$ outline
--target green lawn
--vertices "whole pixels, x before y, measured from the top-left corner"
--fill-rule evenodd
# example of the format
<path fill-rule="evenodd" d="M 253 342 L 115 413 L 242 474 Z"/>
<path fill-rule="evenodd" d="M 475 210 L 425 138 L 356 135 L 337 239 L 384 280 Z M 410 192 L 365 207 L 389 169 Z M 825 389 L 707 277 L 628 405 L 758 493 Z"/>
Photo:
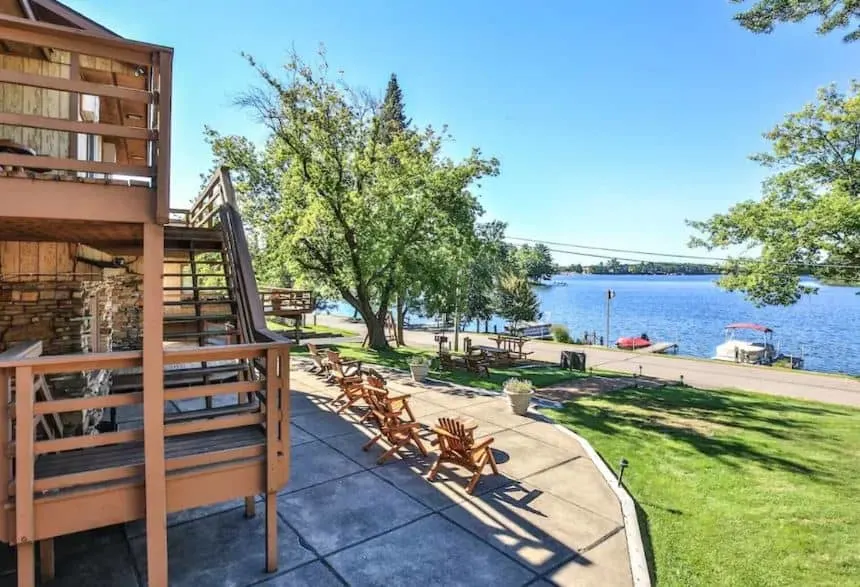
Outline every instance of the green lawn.
<path fill-rule="evenodd" d="M 860 576 L 860 410 L 738 392 L 710 392 L 689 388 L 673 387 L 655 390 L 631 389 L 569 403 L 562 410 L 545 410 L 548 415 L 586 437 L 616 472 L 622 456 L 630 463 L 623 480 L 640 506 L 640 521 L 652 568 L 660 585 L 856 585 Z"/>
<path fill-rule="evenodd" d="M 429 377 L 489 390 L 501 391 L 504 381 L 512 377 L 528 379 L 538 387 L 544 387 L 568 380 L 587 377 L 589 373 L 565 370 L 549 364 L 528 368 L 519 367 L 499 368 L 491 367 L 489 378 L 464 371 L 448 372 L 439 372 L 438 361 L 433 360 Z M 431 350 L 412 347 L 401 347 L 382 352 L 363 348 L 359 344 L 350 343 L 341 345 L 333 345 L 329 347 L 340 351 L 343 357 L 350 359 L 397 369 L 409 370 L 409 360 L 412 356 L 419 355 L 432 359 L 436 358 L 436 353 Z M 294 347 L 292 352 L 296 354 L 306 353 L 305 347 Z"/>
<path fill-rule="evenodd" d="M 322 334 L 350 337 L 356 336 L 358 334 L 353 331 L 328 326 L 318 325 L 307 325 L 302 327 L 301 331 L 305 333 Z M 271 320 L 267 320 L 267 327 L 271 330 L 278 332 L 279 331 L 286 331 L 291 336 L 293 331 L 293 327 L 275 322 Z"/>

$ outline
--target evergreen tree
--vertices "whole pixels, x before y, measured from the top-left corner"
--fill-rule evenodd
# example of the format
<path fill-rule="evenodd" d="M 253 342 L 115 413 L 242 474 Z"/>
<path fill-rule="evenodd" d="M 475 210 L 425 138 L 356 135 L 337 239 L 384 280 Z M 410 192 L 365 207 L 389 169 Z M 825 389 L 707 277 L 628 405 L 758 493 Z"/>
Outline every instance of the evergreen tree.
<path fill-rule="evenodd" d="M 385 97 L 382 104 L 379 117 L 380 123 L 381 143 L 390 144 L 395 134 L 404 131 L 409 127 L 411 120 L 406 118 L 402 92 L 398 82 L 396 74 L 392 73 L 387 86 Z"/>

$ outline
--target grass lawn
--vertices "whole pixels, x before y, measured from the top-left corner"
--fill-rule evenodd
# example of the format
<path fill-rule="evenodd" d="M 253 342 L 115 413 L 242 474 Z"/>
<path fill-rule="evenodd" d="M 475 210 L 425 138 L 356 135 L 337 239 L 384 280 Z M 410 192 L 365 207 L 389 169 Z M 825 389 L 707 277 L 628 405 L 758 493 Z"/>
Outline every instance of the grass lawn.
<path fill-rule="evenodd" d="M 511 377 L 523 378 L 532 381 L 536 387 L 549 386 L 563 381 L 587 377 L 589 373 L 565 370 L 550 364 L 527 368 L 520 367 L 490 368 L 490 377 L 481 377 L 465 371 L 445 372 L 438 371 L 438 362 L 434 360 L 429 375 L 429 377 L 488 390 L 500 391 L 504 382 Z M 361 347 L 359 344 L 349 343 L 341 345 L 332 345 L 328 347 L 340 351 L 344 358 L 408 371 L 410 357 L 418 355 L 432 359 L 436 357 L 435 351 L 413 347 L 400 347 L 381 352 Z M 292 352 L 296 354 L 306 353 L 306 347 L 294 347 Z M 595 371 L 595 375 L 604 373 Z"/>
<path fill-rule="evenodd" d="M 709 392 L 690 388 L 672 387 L 655 390 L 630 389 L 568 403 L 562 410 L 545 410 L 546 414 L 587 438 L 617 474 L 620 458 L 627 458 L 630 463 L 623 480 L 640 506 L 640 521 L 652 568 L 660 585 L 856 585 L 860 576 L 860 410 L 740 392 Z"/>
<path fill-rule="evenodd" d="M 302 327 L 302 332 L 307 333 L 345 336 L 352 337 L 357 335 L 357 333 L 353 331 L 328 326 L 318 325 L 307 325 Z M 267 327 L 271 330 L 276 332 L 281 331 L 286 331 L 291 334 L 293 331 L 293 326 L 285 325 L 267 319 Z"/>

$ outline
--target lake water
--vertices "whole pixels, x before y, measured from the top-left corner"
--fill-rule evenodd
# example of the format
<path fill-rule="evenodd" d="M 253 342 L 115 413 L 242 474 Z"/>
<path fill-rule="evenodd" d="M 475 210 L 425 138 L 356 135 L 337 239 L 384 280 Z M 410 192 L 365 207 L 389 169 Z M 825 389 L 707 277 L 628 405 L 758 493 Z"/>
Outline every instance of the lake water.
<path fill-rule="evenodd" d="M 536 288 L 544 315 L 542 321 L 566 325 L 574 338 L 581 337 L 584 331 L 596 331 L 599 336 L 605 336 L 605 299 L 608 288 L 617 292 L 611 306 L 610 340 L 647 333 L 651 341 L 671 341 L 680 344 L 679 354 L 711 358 L 716 346 L 724 341 L 724 325 L 733 322 L 758 322 L 774 329 L 774 343 L 786 354 L 803 352 L 806 369 L 812 370 L 860 374 L 860 296 L 855 295 L 860 288 L 821 286 L 818 294 L 804 297 L 795 306 L 757 308 L 744 300 L 742 295 L 726 292 L 715 286 L 715 276 L 636 276 L 573 275 L 555 276 L 552 280 L 565 284 Z M 505 321 L 498 319 L 490 322 L 490 331 L 495 325 L 501 332 Z M 750 340 L 757 340 L 754 332 Z"/>

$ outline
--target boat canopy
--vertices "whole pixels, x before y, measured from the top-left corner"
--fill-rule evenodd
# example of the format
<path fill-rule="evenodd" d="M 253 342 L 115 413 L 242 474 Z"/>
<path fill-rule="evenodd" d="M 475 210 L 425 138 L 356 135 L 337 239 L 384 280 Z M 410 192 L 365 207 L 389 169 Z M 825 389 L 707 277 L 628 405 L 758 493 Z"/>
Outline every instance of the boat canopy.
<path fill-rule="evenodd" d="M 738 329 L 753 330 L 766 333 L 770 333 L 773 332 L 771 328 L 758 324 L 754 323 L 733 323 L 726 326 L 726 329 Z"/>

